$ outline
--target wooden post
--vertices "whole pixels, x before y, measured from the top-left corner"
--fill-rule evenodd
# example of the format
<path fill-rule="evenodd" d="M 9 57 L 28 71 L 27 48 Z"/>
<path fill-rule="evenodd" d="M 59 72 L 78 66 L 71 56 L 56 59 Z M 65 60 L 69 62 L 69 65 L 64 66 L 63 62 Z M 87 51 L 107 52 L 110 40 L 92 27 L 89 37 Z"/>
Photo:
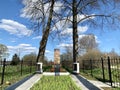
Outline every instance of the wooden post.
<path fill-rule="evenodd" d="M 7 58 L 4 58 L 3 67 L 2 74 L 1 85 L 3 84 L 4 80 L 5 69 L 6 59 Z"/>

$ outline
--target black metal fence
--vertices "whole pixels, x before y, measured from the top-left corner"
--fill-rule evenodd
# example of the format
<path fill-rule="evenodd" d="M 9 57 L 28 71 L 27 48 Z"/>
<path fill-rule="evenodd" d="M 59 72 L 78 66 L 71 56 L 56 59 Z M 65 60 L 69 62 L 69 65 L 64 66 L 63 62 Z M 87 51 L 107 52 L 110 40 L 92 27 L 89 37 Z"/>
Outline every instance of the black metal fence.
<path fill-rule="evenodd" d="M 14 83 L 19 80 L 22 79 L 22 78 L 34 73 L 36 70 L 36 64 L 34 62 L 30 61 L 25 61 L 21 60 L 18 65 L 12 65 L 11 66 L 10 61 L 6 61 L 6 59 L 4 59 L 4 60 L 0 62 L 0 85 L 2 85 L 6 83 L 7 82 L 11 83 L 10 84 Z"/>
<path fill-rule="evenodd" d="M 96 60 L 91 60 L 93 59 L 87 60 L 82 60 L 80 68 L 80 70 L 87 74 L 92 75 L 90 76 L 94 77 L 99 80 L 111 85 L 113 87 L 120 87 L 120 60 L 119 56 L 118 58 L 114 58 L 106 57 L 108 58 L 103 58 Z"/>

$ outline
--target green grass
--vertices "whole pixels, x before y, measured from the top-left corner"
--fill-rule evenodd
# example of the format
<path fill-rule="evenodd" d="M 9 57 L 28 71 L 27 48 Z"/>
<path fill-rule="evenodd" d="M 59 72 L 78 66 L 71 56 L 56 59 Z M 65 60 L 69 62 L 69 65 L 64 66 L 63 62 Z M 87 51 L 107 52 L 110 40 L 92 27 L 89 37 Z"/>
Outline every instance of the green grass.
<path fill-rule="evenodd" d="M 97 79 L 103 81 L 103 76 L 101 68 L 97 68 L 92 70 L 92 74 L 91 75 L 91 70 L 83 70 L 85 71 L 81 73 L 85 74 L 89 76 L 93 76 L 92 77 Z M 112 77 L 112 81 L 115 82 L 119 82 L 120 78 L 119 79 L 120 70 L 114 69 L 111 70 Z M 104 69 L 105 79 L 105 81 L 109 81 L 109 74 L 107 69 Z"/>
<path fill-rule="evenodd" d="M 5 88 L 8 87 L 9 85 L 6 85 L 6 83 L 7 81 L 10 82 L 10 84 L 13 84 L 19 81 L 20 80 L 30 75 L 33 74 L 34 71 L 35 71 L 35 67 L 32 67 L 32 69 L 30 68 L 30 66 L 24 66 L 22 67 L 22 75 L 21 75 L 21 66 L 20 65 L 17 65 L 17 66 L 7 66 L 5 67 L 4 81 L 2 85 L 0 85 L 0 90 L 4 90 Z M 2 73 L 1 73 L 2 72 L 2 67 L 0 67 L 0 83 L 1 83 L 1 76 L 2 76 Z M 31 70 L 31 71 L 30 71 Z"/>
<path fill-rule="evenodd" d="M 92 74 L 91 75 L 91 70 L 84 70 L 84 72 L 80 72 L 81 74 L 81 75 L 90 80 L 96 80 L 103 81 L 104 82 L 102 74 L 102 72 L 101 68 L 97 68 L 92 70 Z M 111 69 L 112 78 L 112 82 L 120 82 L 120 70 L 118 69 Z M 109 82 L 109 77 L 108 70 L 106 69 L 104 69 L 105 77 L 105 82 Z M 120 88 L 119 88 L 115 87 L 117 88 L 112 88 L 112 90 L 120 90 Z M 106 88 L 105 90 L 107 90 Z"/>
<path fill-rule="evenodd" d="M 38 81 L 39 82 L 35 84 L 30 90 L 82 90 L 76 86 L 76 85 L 72 80 L 70 76 L 44 76 Z"/>

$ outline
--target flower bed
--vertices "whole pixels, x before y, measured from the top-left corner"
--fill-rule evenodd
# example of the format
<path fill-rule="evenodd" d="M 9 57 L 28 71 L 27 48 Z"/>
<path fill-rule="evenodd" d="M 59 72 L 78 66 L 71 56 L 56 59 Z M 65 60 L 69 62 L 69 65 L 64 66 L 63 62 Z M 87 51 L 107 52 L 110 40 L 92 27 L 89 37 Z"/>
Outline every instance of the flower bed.
<path fill-rule="evenodd" d="M 45 72 L 55 72 L 55 70 L 54 66 L 50 66 L 46 67 L 43 68 L 45 68 L 44 71 Z M 62 67 L 60 67 L 60 72 L 68 72 Z"/>

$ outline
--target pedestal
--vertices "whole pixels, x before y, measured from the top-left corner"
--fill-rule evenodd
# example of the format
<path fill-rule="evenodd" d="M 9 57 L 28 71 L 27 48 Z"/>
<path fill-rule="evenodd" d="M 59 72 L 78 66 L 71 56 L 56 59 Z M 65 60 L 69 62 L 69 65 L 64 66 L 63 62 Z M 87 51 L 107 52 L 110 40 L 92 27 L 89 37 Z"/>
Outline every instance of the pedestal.
<path fill-rule="evenodd" d="M 59 76 L 60 74 L 60 64 L 56 64 L 55 67 L 55 76 Z"/>
<path fill-rule="evenodd" d="M 79 63 L 75 62 L 74 64 L 73 62 L 73 73 L 75 74 L 79 74 Z"/>
<path fill-rule="evenodd" d="M 42 67 L 43 63 L 39 62 L 37 64 L 37 71 L 35 72 L 39 73 L 43 73 Z"/>

